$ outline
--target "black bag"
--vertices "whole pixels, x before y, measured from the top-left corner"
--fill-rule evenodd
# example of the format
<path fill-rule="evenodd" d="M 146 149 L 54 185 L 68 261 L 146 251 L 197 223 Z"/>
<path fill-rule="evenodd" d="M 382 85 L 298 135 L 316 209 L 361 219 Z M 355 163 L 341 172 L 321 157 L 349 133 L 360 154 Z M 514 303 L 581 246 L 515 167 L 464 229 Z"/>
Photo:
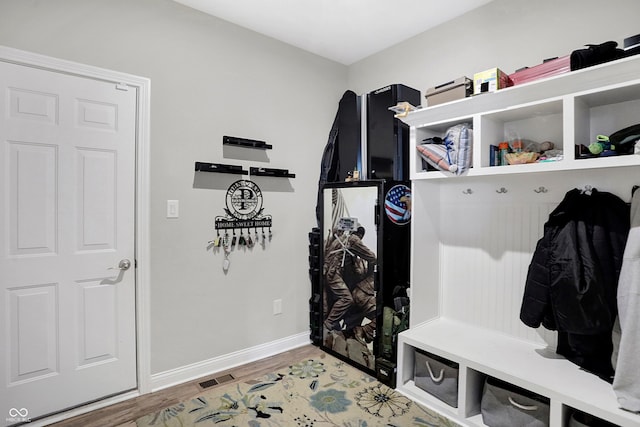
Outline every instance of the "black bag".
<path fill-rule="evenodd" d="M 617 48 L 618 43 L 614 41 L 609 41 L 596 45 L 588 44 L 586 49 L 581 49 L 573 51 L 570 56 L 570 68 L 572 71 L 600 64 L 618 59 L 625 56 L 624 50 Z"/>
<path fill-rule="evenodd" d="M 316 209 L 316 218 L 319 227 L 321 225 L 322 207 L 320 202 L 322 197 L 321 192 L 322 186 L 326 183 L 339 181 L 340 163 L 338 146 L 339 144 L 339 138 L 340 118 L 343 110 L 348 108 L 352 109 L 351 105 L 357 103 L 357 96 L 353 91 L 347 90 L 343 95 L 339 104 L 339 108 L 335 116 L 329 135 L 328 140 L 323 152 L 320 168 L 320 175 L 318 185 L 318 191 Z"/>
<path fill-rule="evenodd" d="M 636 141 L 640 140 L 640 124 L 636 124 L 614 132 L 614 133 L 609 136 L 610 143 L 615 146 L 615 151 L 621 154 L 633 154 L 636 142 Z"/>

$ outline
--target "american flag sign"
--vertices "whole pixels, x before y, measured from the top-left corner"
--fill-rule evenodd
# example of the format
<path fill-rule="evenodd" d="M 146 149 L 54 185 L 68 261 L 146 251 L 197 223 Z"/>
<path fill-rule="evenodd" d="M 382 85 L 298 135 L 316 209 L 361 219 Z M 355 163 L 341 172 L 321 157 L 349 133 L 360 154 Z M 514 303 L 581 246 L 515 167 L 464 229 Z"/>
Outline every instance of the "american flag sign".
<path fill-rule="evenodd" d="M 387 193 L 385 197 L 385 211 L 388 218 L 395 224 L 402 225 L 409 223 L 411 219 L 411 189 L 405 185 L 394 185 Z"/>

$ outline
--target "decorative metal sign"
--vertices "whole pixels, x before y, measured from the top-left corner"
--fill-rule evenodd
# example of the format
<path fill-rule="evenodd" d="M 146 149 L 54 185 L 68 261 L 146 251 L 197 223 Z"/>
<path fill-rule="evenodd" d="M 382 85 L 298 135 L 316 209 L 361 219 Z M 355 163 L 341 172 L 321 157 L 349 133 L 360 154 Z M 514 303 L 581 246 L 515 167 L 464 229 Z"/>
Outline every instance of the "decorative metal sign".
<path fill-rule="evenodd" d="M 261 190 L 254 182 L 247 180 L 238 180 L 230 185 L 225 196 L 226 206 L 224 210 L 226 215 L 222 216 L 216 216 L 215 221 L 216 237 L 207 243 L 215 251 L 222 247 L 224 253 L 223 270 L 226 274 L 230 266 L 229 256 L 233 248 L 240 247 L 253 248 L 255 244 L 260 243 L 264 249 L 267 239 L 264 227 L 268 228 L 268 240 L 271 241 L 272 235 L 271 229 L 272 223 L 272 216 L 263 214 L 263 202 Z M 257 228 L 261 228 L 261 240 L 258 234 Z M 239 236 L 236 235 L 236 229 L 240 229 Z M 224 234 L 220 235 L 220 230 L 224 230 Z M 245 236 L 243 232 L 244 228 L 247 232 Z M 254 230 L 252 238 L 251 228 Z M 232 236 L 228 233 L 232 229 Z"/>
<path fill-rule="evenodd" d="M 264 215 L 262 206 L 263 200 L 261 190 L 254 182 L 247 180 L 238 180 L 230 185 L 227 191 L 225 199 L 226 205 L 225 209 L 226 216 L 217 216 L 215 219 L 215 230 L 226 229 L 261 228 L 272 226 L 272 219 L 271 215 Z"/>
<path fill-rule="evenodd" d="M 411 220 L 411 189 L 405 185 L 400 184 L 392 187 L 387 193 L 385 197 L 385 212 L 389 220 L 393 223 L 399 225 L 403 225 L 408 224 Z"/>

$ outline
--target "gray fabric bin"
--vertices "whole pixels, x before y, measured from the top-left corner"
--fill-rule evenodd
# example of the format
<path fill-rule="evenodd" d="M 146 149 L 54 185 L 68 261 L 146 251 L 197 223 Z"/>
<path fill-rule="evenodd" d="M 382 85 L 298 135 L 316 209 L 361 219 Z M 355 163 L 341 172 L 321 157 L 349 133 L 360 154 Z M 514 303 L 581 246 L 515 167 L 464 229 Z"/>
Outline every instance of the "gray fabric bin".
<path fill-rule="evenodd" d="M 484 424 L 490 427 L 549 427 L 549 399 L 492 377 L 487 377 L 484 386 L 481 402 L 481 411 Z"/>
<path fill-rule="evenodd" d="M 568 423 L 568 427 L 618 427 L 617 425 L 603 420 L 591 415 L 578 411 L 574 411 L 571 415 Z"/>
<path fill-rule="evenodd" d="M 424 352 L 416 349 L 415 354 L 414 381 L 416 386 L 453 407 L 457 409 L 458 403 L 458 383 L 459 365 L 456 363 L 429 353 Z"/>

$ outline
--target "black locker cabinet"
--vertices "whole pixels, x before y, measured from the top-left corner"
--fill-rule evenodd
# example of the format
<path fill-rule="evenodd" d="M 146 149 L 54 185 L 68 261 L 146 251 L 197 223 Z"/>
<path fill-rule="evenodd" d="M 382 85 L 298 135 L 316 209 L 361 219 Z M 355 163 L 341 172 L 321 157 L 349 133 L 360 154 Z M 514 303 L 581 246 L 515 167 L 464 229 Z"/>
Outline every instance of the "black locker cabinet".
<path fill-rule="evenodd" d="M 322 189 L 321 261 L 322 331 L 321 348 L 374 375 L 376 367 L 376 359 L 382 355 L 382 316 L 385 306 L 393 306 L 395 296 L 405 290 L 409 282 L 411 192 L 409 182 L 370 180 L 325 184 Z"/>
<path fill-rule="evenodd" d="M 367 95 L 367 132 L 366 141 L 367 179 L 380 179 L 402 181 L 409 181 L 409 126 L 393 116 L 394 112 L 388 109 L 400 102 L 408 102 L 414 106 L 420 105 L 420 91 L 401 84 L 393 84 L 374 91 Z"/>

